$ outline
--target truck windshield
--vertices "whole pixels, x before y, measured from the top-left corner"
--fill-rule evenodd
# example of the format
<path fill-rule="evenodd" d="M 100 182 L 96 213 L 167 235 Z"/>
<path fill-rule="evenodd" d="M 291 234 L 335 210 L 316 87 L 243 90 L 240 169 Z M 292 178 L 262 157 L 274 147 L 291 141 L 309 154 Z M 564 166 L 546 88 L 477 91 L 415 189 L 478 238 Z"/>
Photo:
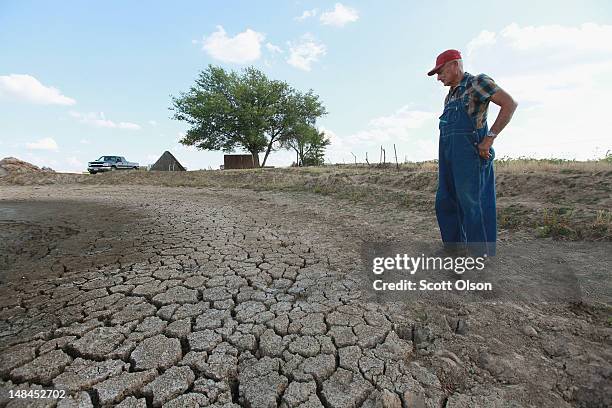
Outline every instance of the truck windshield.
<path fill-rule="evenodd" d="M 97 161 L 109 162 L 114 161 L 115 161 L 115 157 L 111 156 L 101 156 Z"/>

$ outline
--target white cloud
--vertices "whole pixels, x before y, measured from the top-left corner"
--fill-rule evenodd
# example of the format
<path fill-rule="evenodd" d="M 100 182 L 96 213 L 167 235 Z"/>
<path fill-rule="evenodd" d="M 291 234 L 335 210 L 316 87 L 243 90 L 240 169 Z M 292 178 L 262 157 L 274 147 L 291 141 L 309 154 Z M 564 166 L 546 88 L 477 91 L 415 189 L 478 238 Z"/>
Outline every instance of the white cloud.
<path fill-rule="evenodd" d="M 217 30 L 208 36 L 205 36 L 202 42 L 203 46 L 202 49 L 208 53 L 213 58 L 225 62 L 242 64 L 254 61 L 260 58 L 261 54 L 261 44 L 265 38 L 264 34 L 248 29 L 243 32 L 239 33 L 233 37 L 229 37 L 222 26 L 217 26 Z"/>
<path fill-rule="evenodd" d="M 265 45 L 268 50 L 269 51 L 273 53 L 282 53 L 282 49 L 280 47 L 268 42 Z"/>
<path fill-rule="evenodd" d="M 418 110 L 411 110 L 409 106 L 404 106 L 391 115 L 377 118 L 370 121 L 370 127 L 391 130 L 389 129 L 398 130 L 402 132 L 408 129 L 416 129 L 420 128 L 428 121 L 434 118 L 436 114 L 431 112 L 427 112 Z"/>
<path fill-rule="evenodd" d="M 32 150 L 41 150 L 56 151 L 58 150 L 58 146 L 55 140 L 50 137 L 42 138 L 35 142 L 30 142 L 26 143 L 26 148 Z"/>
<path fill-rule="evenodd" d="M 414 130 L 422 128 L 429 123 L 433 123 L 433 119 L 437 117 L 436 113 L 417 110 L 411 110 L 409 106 L 405 106 L 388 116 L 371 119 L 366 129 L 360 131 L 351 136 L 353 140 L 364 143 L 375 144 L 387 143 L 396 140 L 404 139 L 408 135 Z"/>
<path fill-rule="evenodd" d="M 574 27 L 570 26 L 552 25 L 520 27 L 518 24 L 514 23 L 501 30 L 501 36 L 509 42 L 512 48 L 519 50 L 540 49 L 546 49 L 550 51 L 575 53 L 573 52 L 612 52 L 612 25 L 601 25 L 593 23 L 587 23 Z"/>
<path fill-rule="evenodd" d="M 310 34 L 306 34 L 300 38 L 300 40 L 294 43 L 290 42 L 288 44 L 290 53 L 287 63 L 299 69 L 310 72 L 312 64 L 318 61 L 320 57 L 326 55 L 326 48 L 324 44 L 316 42 Z"/>
<path fill-rule="evenodd" d="M 314 17 L 317 15 L 318 11 L 318 9 L 314 8 L 316 9 L 307 10 L 303 11 L 302 15 L 298 17 L 295 17 L 294 20 L 301 21 L 302 21 L 309 18 Z"/>
<path fill-rule="evenodd" d="M 359 15 L 356 9 L 345 6 L 340 3 L 336 3 L 334 9 L 330 11 L 323 12 L 320 17 L 321 23 L 325 25 L 330 25 L 338 27 L 342 27 L 348 23 L 357 21 L 359 19 Z"/>
<path fill-rule="evenodd" d="M 141 129 L 141 126 L 137 124 L 129 122 L 119 122 L 117 125 L 118 128 L 122 129 L 126 129 L 137 130 Z"/>
<path fill-rule="evenodd" d="M 86 167 L 85 163 L 81 161 L 77 158 L 73 156 L 66 158 L 66 163 L 72 168 L 80 168 L 84 169 Z"/>
<path fill-rule="evenodd" d="M 69 111 L 69 115 L 77 119 L 82 123 L 98 127 L 107 128 L 113 128 L 122 129 L 137 130 L 141 129 L 141 126 L 137 124 L 129 122 L 115 122 L 111 120 L 106 118 L 103 112 L 97 113 L 92 112 L 86 113 L 81 113 L 73 111 Z"/>
<path fill-rule="evenodd" d="M 149 120 L 148 123 L 152 126 L 157 126 L 158 122 L 157 124 L 157 121 L 153 120 Z"/>
<path fill-rule="evenodd" d="M 570 26 L 550 25 L 521 27 L 514 22 L 496 33 L 488 32 L 482 32 L 467 45 L 472 54 L 470 60 L 486 63 L 488 67 L 499 69 L 503 73 L 530 73 L 546 71 L 556 71 L 561 68 L 592 63 L 609 61 L 612 57 L 612 41 L 607 40 L 612 37 L 612 25 L 600 25 L 592 23 L 586 23 L 579 26 Z M 490 41 L 482 40 L 486 37 L 495 39 L 495 47 L 486 47 Z M 498 59 L 484 61 L 493 56 Z"/>
<path fill-rule="evenodd" d="M 403 106 L 392 114 L 375 118 L 369 121 L 365 128 L 346 136 L 339 135 L 329 129 L 321 128 L 330 139 L 331 143 L 326 152 L 326 156 L 334 163 L 350 162 L 354 160 L 352 153 L 356 155 L 358 162 L 364 163 L 367 151 L 370 163 L 379 162 L 381 145 L 386 151 L 386 161 L 395 161 L 393 147 L 395 143 L 399 159 L 402 163 L 406 158 L 412 161 L 427 160 L 436 157 L 436 138 L 427 130 L 435 125 L 436 113 L 412 109 L 408 106 Z"/>
<path fill-rule="evenodd" d="M 28 75 L 14 74 L 4 76 L 0 76 L 0 96 L 22 100 L 32 103 L 39 104 L 72 105 L 76 104 L 75 100 L 64 95 L 57 88 L 43 85 L 42 83 L 32 76 Z"/>
<path fill-rule="evenodd" d="M 523 27 L 513 23 L 494 34 L 495 47 L 486 46 L 486 42 L 477 41 L 480 35 L 470 42 L 472 53 L 464 65 L 469 72 L 485 72 L 520 103 L 512 121 L 495 142 L 498 156 L 512 156 L 551 157 L 585 159 L 594 158 L 596 147 L 604 151 L 612 146 L 609 136 L 601 131 L 601 122 L 596 119 L 608 116 L 608 98 L 612 91 L 612 43 L 606 39 L 612 38 L 612 25 L 601 25 L 588 23 L 577 26 L 543 25 Z M 489 113 L 489 127 L 493 122 L 499 109 L 493 105 Z"/>
<path fill-rule="evenodd" d="M 159 159 L 161 155 L 151 154 L 147 154 L 146 157 L 146 162 L 152 164 L 153 164 Z"/>
<path fill-rule="evenodd" d="M 473 53 L 474 49 L 475 49 L 490 45 L 494 45 L 496 41 L 496 34 L 486 30 L 482 30 L 476 38 L 472 39 L 468 44 L 467 49 L 468 50 L 467 55 L 469 56 Z"/>

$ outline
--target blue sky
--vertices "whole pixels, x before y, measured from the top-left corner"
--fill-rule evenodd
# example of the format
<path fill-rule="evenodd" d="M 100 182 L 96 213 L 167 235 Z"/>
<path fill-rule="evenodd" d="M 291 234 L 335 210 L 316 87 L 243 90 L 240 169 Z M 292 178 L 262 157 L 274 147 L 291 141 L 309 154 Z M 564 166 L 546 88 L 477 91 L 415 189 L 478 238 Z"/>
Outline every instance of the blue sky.
<path fill-rule="evenodd" d="M 84 171 L 87 162 L 103 154 L 120 154 L 143 164 L 151 164 L 168 149 L 189 169 L 216 168 L 222 163 L 222 152 L 197 151 L 177 144 L 187 125 L 170 119 L 170 97 L 188 89 L 201 69 L 212 63 L 235 71 L 251 65 L 263 70 L 270 78 L 284 80 L 300 90 L 314 89 L 330 112 L 317 123 L 333 139 L 326 158 L 330 162 L 352 162 L 354 152 L 362 162 L 366 152 L 377 160 L 381 144 L 390 152 L 396 143 L 399 159 L 415 161 L 436 158 L 438 133 L 437 121 L 447 89 L 427 74 L 439 52 L 451 47 L 462 51 L 467 72 L 488 74 L 520 103 L 515 118 L 495 143 L 498 156 L 559 157 L 585 159 L 603 156 L 612 146 L 608 129 L 602 130 L 601 120 L 609 114 L 607 103 L 612 90 L 612 5 L 605 1 L 475 1 L 467 2 L 347 1 L 342 3 L 321 1 L 183 1 L 171 2 L 80 1 L 0 1 L 0 157 L 11 156 L 63 171 Z M 279 166 L 289 165 L 295 157 L 289 151 L 272 152 L 268 164 Z M 492 105 L 488 125 L 493 123 L 497 110 Z"/>

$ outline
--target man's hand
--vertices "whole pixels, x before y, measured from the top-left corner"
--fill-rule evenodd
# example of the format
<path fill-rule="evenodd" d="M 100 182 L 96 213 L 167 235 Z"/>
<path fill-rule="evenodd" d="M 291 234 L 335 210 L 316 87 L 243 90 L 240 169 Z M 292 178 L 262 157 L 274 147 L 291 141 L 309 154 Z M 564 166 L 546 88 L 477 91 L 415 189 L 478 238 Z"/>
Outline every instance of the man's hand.
<path fill-rule="evenodd" d="M 485 137 L 483 141 L 479 144 L 478 143 L 479 156 L 482 158 L 487 160 L 490 159 L 490 151 L 489 151 L 493 143 L 494 139 L 495 138 L 489 137 Z"/>

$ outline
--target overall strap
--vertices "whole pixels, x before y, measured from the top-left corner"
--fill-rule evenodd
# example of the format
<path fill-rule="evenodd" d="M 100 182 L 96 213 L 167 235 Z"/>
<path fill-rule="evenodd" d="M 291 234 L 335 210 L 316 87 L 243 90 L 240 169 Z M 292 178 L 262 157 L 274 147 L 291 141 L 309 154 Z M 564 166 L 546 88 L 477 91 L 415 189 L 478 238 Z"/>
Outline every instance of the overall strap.
<path fill-rule="evenodd" d="M 461 97 L 461 103 L 458 104 L 459 108 L 468 118 L 474 129 L 474 130 L 478 130 L 475 119 L 469 115 L 468 111 L 469 103 L 469 99 L 470 91 L 473 86 L 473 78 L 470 78 L 470 80 L 466 81 L 465 89 L 463 90 L 463 94 Z"/>

